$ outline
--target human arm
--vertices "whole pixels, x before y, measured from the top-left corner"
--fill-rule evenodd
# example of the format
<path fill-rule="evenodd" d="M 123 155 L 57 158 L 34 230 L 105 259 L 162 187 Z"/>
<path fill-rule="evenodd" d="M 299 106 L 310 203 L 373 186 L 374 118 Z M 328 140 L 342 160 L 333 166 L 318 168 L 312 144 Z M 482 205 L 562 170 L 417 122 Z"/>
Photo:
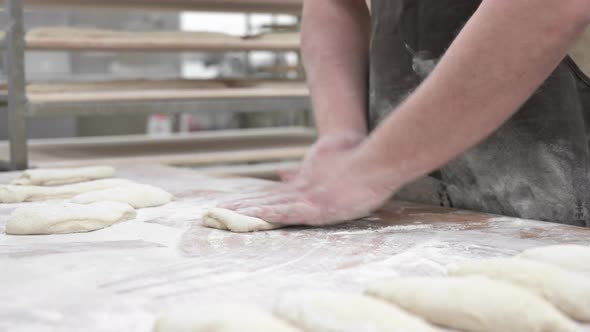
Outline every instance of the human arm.
<path fill-rule="evenodd" d="M 377 128 L 366 141 L 350 152 L 318 167 L 306 175 L 306 180 L 295 186 L 286 186 L 270 194 L 235 205 L 238 212 L 256 216 L 276 223 L 321 225 L 359 218 L 379 207 L 395 191 L 405 184 L 439 167 L 482 140 L 495 130 L 515 112 L 552 72 L 590 22 L 590 1 L 586 0 L 485 0 L 450 47 L 428 79 Z"/>
<path fill-rule="evenodd" d="M 361 136 L 365 136 L 367 132 L 365 114 L 366 106 L 369 34 L 370 24 L 370 16 L 364 0 L 305 0 L 303 8 L 302 35 L 302 54 L 307 76 L 307 80 L 311 93 L 316 123 L 320 136 L 331 136 L 345 134 Z"/>
<path fill-rule="evenodd" d="M 347 153 L 357 146 L 366 138 L 367 132 L 366 115 L 367 99 L 368 57 L 370 17 L 365 0 L 305 0 L 303 8 L 302 35 L 302 55 L 307 75 L 307 81 L 311 93 L 316 126 L 319 136 L 315 144 L 311 147 L 298 170 L 282 172 L 281 177 L 288 182 L 303 178 L 302 174 L 313 168 L 319 163 L 324 163 L 327 158 Z"/>

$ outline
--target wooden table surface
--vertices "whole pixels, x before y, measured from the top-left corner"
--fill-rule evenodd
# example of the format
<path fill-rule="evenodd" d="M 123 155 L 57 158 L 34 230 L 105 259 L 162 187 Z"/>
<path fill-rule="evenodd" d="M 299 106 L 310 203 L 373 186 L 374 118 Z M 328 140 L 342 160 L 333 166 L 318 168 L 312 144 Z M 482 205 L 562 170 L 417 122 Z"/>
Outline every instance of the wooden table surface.
<path fill-rule="evenodd" d="M 330 289 L 359 293 L 367 282 L 390 276 L 409 275 L 443 275 L 447 266 L 471 259 L 514 255 L 527 248 L 560 243 L 590 244 L 590 229 L 398 202 L 392 202 L 370 217 L 353 223 L 325 228 L 292 228 L 267 232 L 239 234 L 204 228 L 199 224 L 202 210 L 222 202 L 246 196 L 269 183 L 258 179 L 206 177 L 190 170 L 151 165 L 137 165 L 118 168 L 118 176 L 162 187 L 176 195 L 176 201 L 162 207 L 140 210 L 136 220 L 91 233 L 43 236 L 11 236 L 4 234 L 4 226 L 11 211 L 22 204 L 0 204 L 0 331 L 149 331 L 156 312 L 182 306 L 191 306 L 197 314 L 200 307 L 212 302 L 227 301 L 250 302 L 269 308 L 280 292 L 296 289 Z M 0 174 L 0 183 L 7 183 L 15 173 Z"/>

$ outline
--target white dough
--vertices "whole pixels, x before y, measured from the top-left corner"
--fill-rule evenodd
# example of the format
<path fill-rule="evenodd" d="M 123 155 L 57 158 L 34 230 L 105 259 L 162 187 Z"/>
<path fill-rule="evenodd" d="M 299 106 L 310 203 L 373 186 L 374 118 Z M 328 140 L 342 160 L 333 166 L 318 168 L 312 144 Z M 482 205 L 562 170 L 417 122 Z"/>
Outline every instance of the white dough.
<path fill-rule="evenodd" d="M 242 215 L 230 210 L 219 208 L 211 208 L 204 213 L 202 220 L 203 225 L 207 227 L 230 231 L 240 233 L 260 231 L 271 230 L 286 227 L 283 225 L 271 224 L 261 219 Z"/>
<path fill-rule="evenodd" d="M 17 185 L 51 186 L 69 184 L 100 179 L 109 178 L 113 176 L 115 172 L 114 168 L 109 166 L 96 166 L 94 167 L 90 167 L 55 169 L 33 169 L 24 171 L 18 178 L 12 181 L 12 184 Z"/>
<path fill-rule="evenodd" d="M 70 198 L 82 193 L 116 187 L 134 184 L 132 181 L 121 179 L 104 179 L 67 185 L 50 187 L 36 186 L 4 185 L 0 186 L 0 203 L 15 203 Z"/>
<path fill-rule="evenodd" d="M 549 303 L 529 291 L 506 282 L 494 280 L 480 276 L 469 276 L 465 277 L 430 277 L 398 278 L 371 284 L 367 289 L 367 293 L 395 304 L 412 313 L 439 325 L 461 330 L 476 332 L 505 332 L 509 331 L 528 332 L 567 332 L 579 331 L 578 326 Z"/>
<path fill-rule="evenodd" d="M 590 278 L 549 264 L 516 258 L 501 258 L 464 264 L 449 271 L 450 275 L 462 276 L 467 275 L 483 275 L 495 279 L 502 280 L 527 289 L 544 298 L 570 317 L 580 321 L 590 322 Z"/>
<path fill-rule="evenodd" d="M 581 245 L 555 245 L 551 246 L 534 248 L 523 251 L 518 257 L 552 264 L 556 265 L 568 270 L 584 274 L 590 276 L 590 247 Z"/>
<path fill-rule="evenodd" d="M 281 296 L 275 306 L 275 314 L 291 322 L 306 331 L 321 332 L 357 332 L 361 331 L 382 332 L 406 332 L 410 331 L 417 332 L 434 332 L 438 330 L 421 319 L 402 310 L 395 306 L 381 300 L 358 294 L 337 293 L 325 291 L 305 291 L 303 292 L 290 292 Z"/>
<path fill-rule="evenodd" d="M 106 189 L 84 193 L 74 197 L 72 200 L 73 203 L 85 204 L 103 201 L 114 201 L 128 204 L 136 208 L 142 208 L 160 206 L 169 203 L 172 199 L 172 195 L 169 193 L 159 188 L 148 185 L 136 184 L 134 185 L 128 185 L 120 187 Z"/>
<path fill-rule="evenodd" d="M 185 308 L 161 315 L 157 320 L 154 327 L 154 332 L 302 332 L 302 331 L 275 317 L 269 313 L 259 308 L 247 305 L 227 304 L 213 304 L 202 307 L 196 307 L 191 309 Z"/>
<path fill-rule="evenodd" d="M 6 233 L 15 235 L 65 234 L 69 233 L 88 232 L 104 228 L 117 223 L 133 219 L 136 217 L 136 212 L 130 205 L 117 202 L 101 202 L 88 205 L 84 205 L 69 203 L 38 203 L 28 206 L 16 209 L 11 215 L 6 226 Z"/>

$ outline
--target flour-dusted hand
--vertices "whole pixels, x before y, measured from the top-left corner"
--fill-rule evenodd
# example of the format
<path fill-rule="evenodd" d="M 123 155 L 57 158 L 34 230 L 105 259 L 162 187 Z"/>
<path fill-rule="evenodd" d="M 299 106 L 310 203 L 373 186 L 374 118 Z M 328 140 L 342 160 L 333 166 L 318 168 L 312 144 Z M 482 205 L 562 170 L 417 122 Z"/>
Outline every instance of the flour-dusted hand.
<path fill-rule="evenodd" d="M 278 184 L 267 191 L 255 197 L 222 205 L 223 208 L 233 210 L 241 214 L 258 218 L 274 224 L 299 225 L 311 225 L 315 226 L 333 224 L 354 220 L 368 215 L 383 204 L 400 185 L 394 181 L 395 177 L 389 175 L 387 169 L 376 160 L 371 160 L 371 154 L 365 153 L 365 148 L 363 144 L 338 151 L 326 149 L 330 152 L 322 153 L 323 148 L 320 148 L 308 158 L 308 160 L 294 179 L 286 184 Z"/>
<path fill-rule="evenodd" d="M 280 174 L 281 178 L 284 182 L 295 182 L 304 180 L 306 174 L 315 173 L 322 164 L 328 163 L 333 159 L 339 158 L 349 153 L 358 147 L 367 136 L 352 132 L 350 133 L 344 133 L 336 135 L 326 135 L 319 138 L 311 147 L 306 154 L 299 169 L 286 171 Z"/>

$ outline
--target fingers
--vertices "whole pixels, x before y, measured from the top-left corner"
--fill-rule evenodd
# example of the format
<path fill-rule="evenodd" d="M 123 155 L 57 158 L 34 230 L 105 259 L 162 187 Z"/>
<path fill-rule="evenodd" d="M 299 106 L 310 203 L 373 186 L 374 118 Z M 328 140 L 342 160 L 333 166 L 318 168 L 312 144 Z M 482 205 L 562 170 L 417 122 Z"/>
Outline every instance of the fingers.
<path fill-rule="evenodd" d="M 271 186 L 265 187 L 265 189 L 254 193 L 247 196 L 243 196 L 239 198 L 235 198 L 228 201 L 220 204 L 219 207 L 229 209 L 235 209 L 241 207 L 245 204 L 248 205 L 252 205 L 251 201 L 267 200 L 272 203 L 274 197 L 280 196 L 284 196 L 285 194 L 294 192 L 294 187 L 290 184 L 276 183 Z"/>
<path fill-rule="evenodd" d="M 220 205 L 219 207 L 233 210 L 238 209 L 254 206 L 263 206 L 272 205 L 287 204 L 290 202 L 295 202 L 298 198 L 298 194 L 288 192 L 286 193 L 261 195 L 247 199 L 238 200 L 226 203 Z"/>
<path fill-rule="evenodd" d="M 232 210 L 241 214 L 262 219 L 268 222 L 287 225 L 317 225 L 321 223 L 320 212 L 319 208 L 305 198 L 303 193 L 290 187 L 284 187 L 283 191 L 276 193 L 259 196 L 255 198 L 241 200 L 223 204 L 220 207 Z"/>

